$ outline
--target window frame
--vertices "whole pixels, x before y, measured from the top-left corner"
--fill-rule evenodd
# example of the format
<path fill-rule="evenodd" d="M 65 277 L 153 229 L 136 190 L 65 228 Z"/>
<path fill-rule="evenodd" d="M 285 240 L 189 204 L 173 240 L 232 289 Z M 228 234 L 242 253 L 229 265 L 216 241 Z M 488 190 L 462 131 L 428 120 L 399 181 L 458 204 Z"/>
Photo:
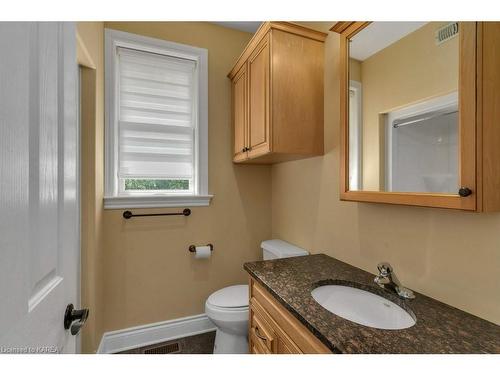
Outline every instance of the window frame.
<path fill-rule="evenodd" d="M 207 49 L 182 44 L 110 29 L 105 29 L 105 157 L 105 183 L 104 208 L 178 207 L 187 206 L 208 206 L 212 197 L 208 192 L 208 53 Z M 168 193 L 155 191 L 123 193 L 120 188 L 118 174 L 119 147 L 118 116 L 119 112 L 118 73 L 118 51 L 120 47 L 192 60 L 196 62 L 197 78 L 197 93 L 196 97 L 197 113 L 194 142 L 194 165 L 193 192 L 186 194 L 177 191 Z"/>

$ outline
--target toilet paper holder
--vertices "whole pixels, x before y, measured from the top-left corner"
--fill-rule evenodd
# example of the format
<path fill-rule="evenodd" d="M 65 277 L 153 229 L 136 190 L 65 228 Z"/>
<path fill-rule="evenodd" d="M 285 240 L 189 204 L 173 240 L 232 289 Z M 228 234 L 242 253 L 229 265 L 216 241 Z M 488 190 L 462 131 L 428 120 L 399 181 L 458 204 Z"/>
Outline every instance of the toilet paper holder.
<path fill-rule="evenodd" d="M 194 245 L 190 245 L 188 249 L 190 251 L 188 252 L 195 253 L 196 251 L 196 246 Z M 210 244 L 210 243 L 205 246 L 208 246 L 210 249 L 210 251 L 213 251 L 214 247 L 213 248 L 213 244 Z"/>

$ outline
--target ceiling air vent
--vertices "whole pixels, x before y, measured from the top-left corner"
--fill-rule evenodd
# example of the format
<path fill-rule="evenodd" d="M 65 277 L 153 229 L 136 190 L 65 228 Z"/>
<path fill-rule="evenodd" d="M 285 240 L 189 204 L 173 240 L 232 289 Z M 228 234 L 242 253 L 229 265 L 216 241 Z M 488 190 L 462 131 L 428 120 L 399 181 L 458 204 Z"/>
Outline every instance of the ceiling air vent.
<path fill-rule="evenodd" d="M 436 30 L 435 35 L 435 39 L 436 45 L 440 45 L 442 43 L 451 39 L 457 35 L 459 31 L 459 27 L 458 22 L 454 22 L 446 25 Z"/>
<path fill-rule="evenodd" d="M 144 354 L 170 354 L 179 353 L 180 351 L 180 347 L 178 342 L 174 342 L 176 343 L 170 343 L 148 348 L 143 351 Z"/>

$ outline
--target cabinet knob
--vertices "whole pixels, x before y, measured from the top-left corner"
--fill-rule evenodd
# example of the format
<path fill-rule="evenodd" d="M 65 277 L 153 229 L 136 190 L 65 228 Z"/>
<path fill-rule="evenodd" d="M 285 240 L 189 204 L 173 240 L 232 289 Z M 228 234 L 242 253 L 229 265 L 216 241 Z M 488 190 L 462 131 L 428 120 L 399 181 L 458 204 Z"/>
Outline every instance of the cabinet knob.
<path fill-rule="evenodd" d="M 460 197 L 466 197 L 472 194 L 472 190 L 466 187 L 461 187 L 458 193 Z"/>

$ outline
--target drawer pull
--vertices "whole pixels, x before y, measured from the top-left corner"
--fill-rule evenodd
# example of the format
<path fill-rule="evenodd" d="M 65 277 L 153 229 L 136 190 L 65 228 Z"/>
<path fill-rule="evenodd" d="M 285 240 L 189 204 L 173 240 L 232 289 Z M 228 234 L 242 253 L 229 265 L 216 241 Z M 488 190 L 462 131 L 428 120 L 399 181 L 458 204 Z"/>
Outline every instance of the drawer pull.
<path fill-rule="evenodd" d="M 267 337 L 264 336 L 260 334 L 259 330 L 260 329 L 256 326 L 254 330 L 256 336 L 260 339 L 264 341 L 267 341 L 268 340 Z"/>

